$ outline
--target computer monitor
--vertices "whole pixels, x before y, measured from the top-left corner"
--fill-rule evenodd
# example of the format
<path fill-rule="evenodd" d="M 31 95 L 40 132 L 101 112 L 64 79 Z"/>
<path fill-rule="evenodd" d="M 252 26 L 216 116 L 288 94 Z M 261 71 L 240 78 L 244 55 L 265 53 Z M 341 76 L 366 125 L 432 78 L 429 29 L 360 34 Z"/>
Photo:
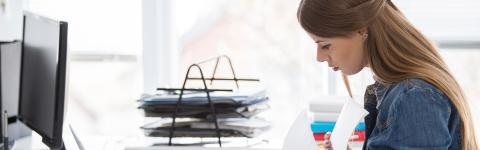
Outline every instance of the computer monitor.
<path fill-rule="evenodd" d="M 30 128 L 42 137 L 42 142 L 52 149 L 63 149 L 62 133 L 64 112 L 67 60 L 67 22 L 58 21 L 27 12 L 24 12 L 24 18 L 22 52 L 20 80 L 19 111 L 18 118 Z"/>
<path fill-rule="evenodd" d="M 0 43 L 0 115 L 1 116 L 2 116 L 1 114 L 4 111 L 2 107 L 3 100 L 2 99 L 2 83 L 1 79 L 2 71 L 2 60 L 1 58 L 2 54 L 1 56 L 2 46 L 1 48 L 2 43 Z M 5 120 L 2 118 L 4 117 L 0 117 L 0 134 L 1 136 L 5 135 L 3 134 L 4 122 L 1 120 Z M 0 139 L 0 143 L 3 143 L 3 137 Z"/>
<path fill-rule="evenodd" d="M 7 124 L 1 124 L 4 125 L 8 125 L 8 135 L 9 143 L 12 143 L 16 140 L 31 135 L 31 130 L 16 118 L 18 118 L 19 90 L 20 79 L 21 47 L 21 40 L 10 42 L 0 42 L 0 90 L 1 108 L 8 112 L 8 120 Z M 4 140 L 0 138 L 0 142 Z M 2 122 L 1 118 L 0 122 Z"/>

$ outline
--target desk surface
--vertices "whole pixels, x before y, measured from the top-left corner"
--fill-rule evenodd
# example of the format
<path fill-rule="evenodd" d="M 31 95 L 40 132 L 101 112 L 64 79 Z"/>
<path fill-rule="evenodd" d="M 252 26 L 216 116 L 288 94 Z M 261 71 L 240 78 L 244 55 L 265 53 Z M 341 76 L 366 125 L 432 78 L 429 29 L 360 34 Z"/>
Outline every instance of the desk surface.
<path fill-rule="evenodd" d="M 269 149 L 251 148 L 221 148 L 215 147 L 217 148 L 211 147 L 179 147 L 161 146 L 157 146 L 153 147 L 129 147 L 124 150 L 193 150 L 191 149 L 200 150 L 281 150 L 279 149 Z"/>
<path fill-rule="evenodd" d="M 152 144 L 152 141 L 153 140 L 139 137 L 131 137 L 109 136 L 81 136 L 80 139 L 84 146 L 87 150 L 94 149 L 98 149 L 100 150 L 105 149 L 109 150 L 112 149 L 119 150 L 117 149 L 136 150 L 189 150 L 193 149 L 198 150 L 279 150 L 281 149 L 276 142 L 271 142 L 270 144 L 262 145 L 256 145 L 252 147 L 248 148 L 239 146 L 235 147 L 227 147 L 227 146 L 220 148 L 215 144 L 212 144 L 213 147 L 187 146 L 148 146 Z M 11 148 L 14 150 L 23 150 L 27 149 L 32 150 L 48 150 L 49 148 L 41 142 L 41 138 L 37 133 L 32 133 L 32 136 L 25 137 L 20 139 L 16 140 L 15 145 Z M 64 144 L 75 145 L 77 144 L 71 142 Z M 166 141 L 166 139 L 159 140 L 162 142 Z M 69 142 L 65 140 L 64 142 Z M 243 142 L 246 140 L 242 140 Z"/>
<path fill-rule="evenodd" d="M 224 147 L 220 148 L 215 144 L 207 145 L 211 147 L 189 146 L 149 146 L 156 142 L 165 143 L 169 140 L 167 138 L 159 139 L 146 138 L 142 136 L 94 136 L 90 135 L 90 136 L 80 134 L 79 137 L 84 146 L 88 150 L 92 149 L 105 150 L 116 150 L 120 149 L 131 150 L 193 150 L 191 149 L 200 150 L 281 150 L 282 144 L 283 143 L 282 139 L 269 139 L 268 142 L 263 142 L 260 144 L 253 144 L 258 141 L 253 140 L 239 139 L 235 139 L 231 141 L 224 143 Z M 31 136 L 20 139 L 17 140 L 12 148 L 15 150 L 23 150 L 27 149 L 32 150 L 46 150 L 50 149 L 41 142 L 41 137 L 37 134 L 33 132 Z M 361 142 L 354 142 L 350 144 L 354 150 L 361 150 L 363 143 Z M 65 140 L 66 144 L 76 146 L 76 143 L 73 141 Z M 251 143 L 249 145 L 254 145 L 247 147 L 241 145 L 247 143 Z M 176 140 L 178 142 L 182 142 L 180 139 L 180 141 Z"/>
<path fill-rule="evenodd" d="M 122 140 L 129 139 L 124 137 L 112 137 L 101 136 L 92 137 L 94 136 L 87 138 L 82 138 L 82 142 L 87 150 L 92 149 L 119 150 L 117 149 L 134 150 L 193 150 L 191 149 L 200 150 L 281 150 L 281 148 L 277 146 L 270 147 L 266 145 L 255 147 L 221 147 L 223 148 L 215 147 L 209 147 L 187 146 L 140 146 L 146 143 L 145 141 L 139 142 L 134 140 L 131 142 L 122 142 Z M 41 137 L 33 132 L 32 136 L 23 138 L 16 141 L 13 150 L 23 150 L 27 149 L 32 150 L 46 150 L 50 149 L 41 142 Z M 363 142 L 354 142 L 350 144 L 354 150 L 361 150 Z M 140 138 L 136 140 L 141 140 Z M 69 144 L 74 144 L 73 142 Z"/>

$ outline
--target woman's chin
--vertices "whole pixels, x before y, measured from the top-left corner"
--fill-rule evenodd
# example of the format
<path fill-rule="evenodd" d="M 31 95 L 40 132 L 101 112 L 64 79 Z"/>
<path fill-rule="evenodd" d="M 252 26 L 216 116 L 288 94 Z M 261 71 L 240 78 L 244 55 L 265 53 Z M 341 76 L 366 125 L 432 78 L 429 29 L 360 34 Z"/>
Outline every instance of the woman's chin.
<path fill-rule="evenodd" d="M 349 70 L 345 69 L 346 70 L 341 69 L 341 71 L 340 69 L 341 73 L 349 76 L 350 75 L 354 75 L 360 72 L 362 69 L 351 71 L 353 70 Z"/>
<path fill-rule="evenodd" d="M 341 70 L 341 73 L 345 75 L 353 75 L 351 74 L 350 73 L 343 70 Z"/>

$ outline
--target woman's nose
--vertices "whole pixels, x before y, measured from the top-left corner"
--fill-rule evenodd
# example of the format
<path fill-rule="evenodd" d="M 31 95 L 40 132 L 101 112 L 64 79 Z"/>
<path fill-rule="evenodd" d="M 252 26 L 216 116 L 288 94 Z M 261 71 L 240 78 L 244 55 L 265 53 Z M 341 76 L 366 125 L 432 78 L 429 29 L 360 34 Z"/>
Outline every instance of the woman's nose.
<path fill-rule="evenodd" d="M 329 58 L 328 55 L 323 53 L 318 50 L 317 53 L 317 61 L 320 62 L 328 61 Z"/>

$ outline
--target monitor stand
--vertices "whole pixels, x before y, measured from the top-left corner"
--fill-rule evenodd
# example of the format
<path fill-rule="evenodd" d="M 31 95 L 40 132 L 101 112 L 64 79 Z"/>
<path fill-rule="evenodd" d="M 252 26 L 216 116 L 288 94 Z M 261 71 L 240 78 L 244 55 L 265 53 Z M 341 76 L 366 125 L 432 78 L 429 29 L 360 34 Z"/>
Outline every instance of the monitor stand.
<path fill-rule="evenodd" d="M 8 144 L 8 148 L 6 148 L 4 147 L 4 143 L 0 143 L 0 150 L 9 149 L 10 149 L 14 146 L 15 142 L 16 141 L 10 141 Z"/>
<path fill-rule="evenodd" d="M 1 149 L 4 150 L 8 150 L 12 148 L 14 144 L 14 141 L 10 141 L 8 138 L 8 115 L 6 110 L 2 111 L 1 112 L 1 127 L 2 133 L 0 138 L 2 138 L 3 142 L 1 146 Z"/>
<path fill-rule="evenodd" d="M 62 139 L 62 144 L 61 148 L 55 150 L 66 150 L 65 145 Z"/>
<path fill-rule="evenodd" d="M 53 150 L 85 150 L 85 149 L 82 143 L 77 135 L 71 126 L 69 124 L 68 128 L 66 125 L 64 128 L 66 132 L 63 133 L 62 142 L 62 146 L 58 148 L 53 148 Z M 8 147 L 4 147 L 4 143 L 0 143 L 0 150 L 6 150 L 6 148 L 11 149 L 14 147 L 17 147 L 14 145 L 18 143 L 15 142 L 15 140 L 10 140 L 8 144 Z M 18 144 L 22 144 L 23 140 L 22 142 L 19 142 Z M 2 128 L 4 127 L 2 124 Z M 3 136 L 4 135 L 0 135 L 1 136 Z"/>

